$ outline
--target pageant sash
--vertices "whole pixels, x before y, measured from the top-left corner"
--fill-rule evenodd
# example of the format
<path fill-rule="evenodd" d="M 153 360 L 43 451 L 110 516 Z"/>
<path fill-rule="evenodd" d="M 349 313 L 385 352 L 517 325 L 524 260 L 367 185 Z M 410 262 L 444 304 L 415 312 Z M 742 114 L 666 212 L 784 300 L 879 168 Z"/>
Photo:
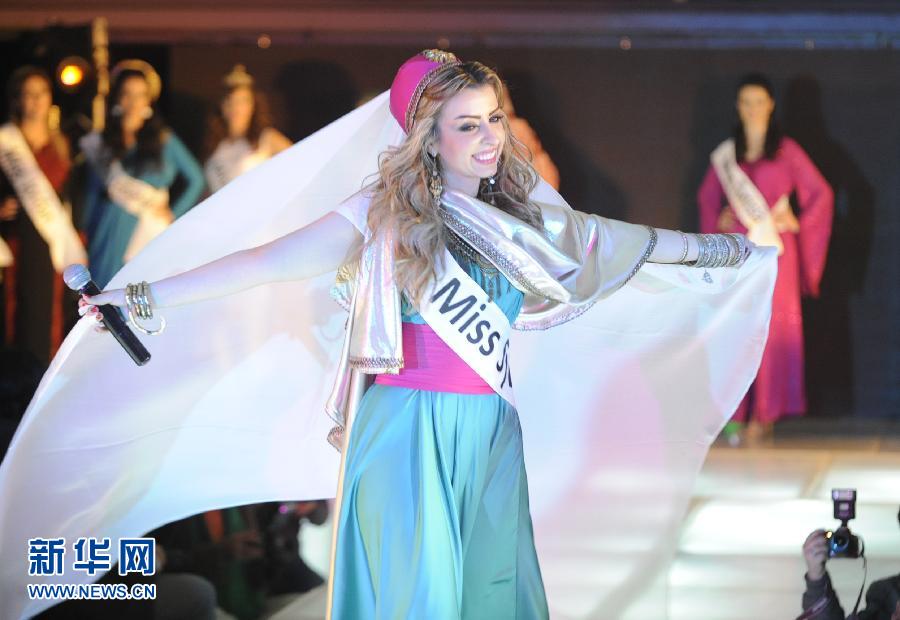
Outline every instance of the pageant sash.
<path fill-rule="evenodd" d="M 163 188 L 157 188 L 126 173 L 119 161 L 113 161 L 110 166 L 107 181 L 107 190 L 112 200 L 128 212 L 137 217 L 138 221 L 123 257 L 125 262 L 129 261 L 154 238 L 164 231 L 172 221 L 171 211 L 160 206 L 168 202 L 168 191 Z"/>
<path fill-rule="evenodd" d="M 439 265 L 436 277 L 430 282 L 423 295 L 418 311 L 435 333 L 498 394 L 515 407 L 509 353 L 511 324 L 503 312 L 474 280 L 461 268 L 446 249 L 443 258 L 443 267 Z"/>
<path fill-rule="evenodd" d="M 254 149 L 246 138 L 240 138 L 233 141 L 224 140 L 220 142 L 216 149 L 205 165 L 205 172 L 210 191 L 214 193 L 242 174 L 262 163 L 270 157 L 269 153 L 260 148 Z"/>
<path fill-rule="evenodd" d="M 730 204 L 738 219 L 748 230 L 748 238 L 757 245 L 777 247 L 779 255 L 783 252 L 783 245 L 773 215 L 765 198 L 757 187 L 737 164 L 734 140 L 728 139 L 721 144 L 711 153 L 711 161 Z M 778 202 L 782 211 L 786 205 L 790 209 L 785 196 Z"/>
<path fill-rule="evenodd" d="M 70 264 L 76 263 L 87 264 L 86 252 L 72 222 L 70 210 L 62 204 L 56 192 L 41 170 L 30 148 L 18 127 L 10 122 L 0 127 L 0 166 L 10 181 L 25 211 L 40 235 L 48 245 L 54 270 L 59 274 Z M 12 256 L 3 256 L 7 253 L 0 246 L 0 266 L 12 264 Z"/>
<path fill-rule="evenodd" d="M 239 165 L 243 158 L 251 154 L 252 149 L 246 140 L 241 139 L 233 143 L 229 143 L 223 140 L 217 147 L 206 163 L 204 169 L 210 192 L 214 193 L 226 185 L 240 174 Z"/>
<path fill-rule="evenodd" d="M 123 257 L 125 262 L 129 261 L 154 238 L 166 229 L 172 220 L 171 211 L 161 206 L 168 203 L 168 189 L 158 188 L 127 173 L 119 160 L 106 161 L 102 155 L 103 149 L 100 134 L 94 133 L 84 137 L 81 142 L 81 147 L 87 158 L 105 184 L 110 199 L 128 213 L 139 218 Z"/>

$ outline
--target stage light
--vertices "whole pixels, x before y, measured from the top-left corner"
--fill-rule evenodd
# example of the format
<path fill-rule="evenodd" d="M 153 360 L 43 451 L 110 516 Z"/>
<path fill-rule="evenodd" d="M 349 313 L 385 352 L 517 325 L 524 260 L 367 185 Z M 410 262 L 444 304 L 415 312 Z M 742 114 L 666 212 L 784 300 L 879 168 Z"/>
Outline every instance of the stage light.
<path fill-rule="evenodd" d="M 83 72 L 80 67 L 73 65 L 67 65 L 60 71 L 60 81 L 66 86 L 75 86 L 83 80 Z"/>
<path fill-rule="evenodd" d="M 56 74 L 58 82 L 62 86 L 64 90 L 71 91 L 77 90 L 84 81 L 89 69 L 87 61 L 80 57 L 76 56 L 71 56 L 62 60 L 58 65 Z"/>

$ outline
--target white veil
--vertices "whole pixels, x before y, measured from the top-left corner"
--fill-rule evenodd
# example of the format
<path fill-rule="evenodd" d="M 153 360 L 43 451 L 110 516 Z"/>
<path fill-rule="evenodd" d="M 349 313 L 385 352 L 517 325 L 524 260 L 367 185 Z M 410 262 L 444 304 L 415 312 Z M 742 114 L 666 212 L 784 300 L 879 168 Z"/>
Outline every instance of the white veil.
<path fill-rule="evenodd" d="M 86 318 L 71 331 L 42 381 L 0 467 L 0 618 L 30 617 L 50 604 L 26 598 L 26 583 L 88 583 L 88 575 L 71 571 L 72 543 L 81 536 L 115 539 L 143 534 L 167 522 L 218 507 L 267 501 L 332 497 L 335 491 L 340 455 L 324 440 L 332 422 L 323 411 L 336 368 L 346 315 L 329 297 L 330 275 L 306 281 L 266 285 L 228 297 L 164 310 L 170 326 L 161 338 L 142 338 L 154 357 L 146 367 L 136 367 L 108 334 L 95 334 Z M 666 614 L 652 597 L 659 570 L 667 567 L 694 478 L 709 445 L 754 378 L 765 341 L 776 261 L 769 253 L 758 253 L 740 270 L 712 270 L 715 285 L 704 283 L 695 269 L 647 265 L 629 284 L 576 320 L 546 332 L 517 333 L 513 344 L 537 543 L 553 618 L 607 618 L 621 616 L 629 605 L 655 605 L 651 618 Z M 117 274 L 109 286 L 166 277 L 240 249 L 258 245 L 317 219 L 360 188 L 364 179 L 377 170 L 377 154 L 404 137 L 389 112 L 387 92 L 242 176 L 177 221 Z M 66 537 L 66 574 L 56 577 L 28 577 L 28 539 Z M 535 195 L 543 202 L 562 200 L 544 184 Z"/>

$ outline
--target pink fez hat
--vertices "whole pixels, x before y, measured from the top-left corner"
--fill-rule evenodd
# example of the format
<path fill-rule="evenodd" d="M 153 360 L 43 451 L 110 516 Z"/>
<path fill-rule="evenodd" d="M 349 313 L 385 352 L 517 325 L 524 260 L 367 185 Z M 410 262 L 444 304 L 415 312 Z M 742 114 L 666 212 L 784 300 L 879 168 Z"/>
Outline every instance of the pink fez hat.
<path fill-rule="evenodd" d="M 437 74 L 438 69 L 446 65 L 456 65 L 461 64 L 454 54 L 442 50 L 430 49 L 417 54 L 405 62 L 399 69 L 393 81 L 390 91 L 390 109 L 393 116 L 408 135 L 411 130 L 418 104 L 424 90 Z"/>

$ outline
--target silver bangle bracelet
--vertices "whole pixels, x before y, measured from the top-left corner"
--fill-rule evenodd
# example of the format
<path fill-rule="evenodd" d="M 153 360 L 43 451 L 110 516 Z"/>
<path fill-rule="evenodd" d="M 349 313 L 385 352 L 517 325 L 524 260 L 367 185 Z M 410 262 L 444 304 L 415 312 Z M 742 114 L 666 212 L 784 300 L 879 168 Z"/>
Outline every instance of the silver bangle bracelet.
<path fill-rule="evenodd" d="M 712 250 L 710 236 L 706 234 L 698 235 L 698 241 L 700 241 L 701 251 L 697 262 L 695 266 L 705 268 L 709 267 L 712 257 Z"/>
<path fill-rule="evenodd" d="M 683 248 L 680 258 L 675 262 L 679 264 L 684 264 L 687 258 L 689 251 L 689 243 L 688 238 L 686 234 L 679 230 L 680 231 L 675 231 L 681 236 Z"/>
<path fill-rule="evenodd" d="M 735 240 L 738 247 L 738 255 L 735 266 L 740 267 L 749 257 L 752 250 L 747 238 L 743 235 L 735 233 L 730 234 Z"/>
<path fill-rule="evenodd" d="M 153 319 L 153 314 L 152 307 L 149 296 L 149 285 L 146 281 L 140 282 L 140 302 L 141 318 L 146 319 Z"/>
<path fill-rule="evenodd" d="M 737 265 L 739 258 L 741 254 L 741 249 L 739 244 L 737 240 L 731 235 L 726 235 L 726 239 L 728 240 L 730 249 L 729 259 L 728 266 L 733 267 Z"/>
<path fill-rule="evenodd" d="M 729 259 L 727 265 L 729 267 L 733 267 L 737 266 L 739 258 L 741 254 L 741 248 L 738 239 L 730 234 L 725 234 L 726 238 L 729 244 Z"/>
<path fill-rule="evenodd" d="M 134 304 L 134 285 L 130 283 L 126 285 L 125 292 L 125 299 L 126 307 L 130 309 Z"/>
<path fill-rule="evenodd" d="M 702 265 L 705 253 L 705 245 L 702 234 L 693 234 L 696 240 L 698 245 L 698 254 L 696 259 L 691 264 L 692 266 L 697 267 L 702 267 Z"/>
<path fill-rule="evenodd" d="M 690 262 L 689 265 L 696 267 L 699 266 L 702 259 L 703 253 L 703 243 L 700 234 L 693 234 L 693 235 L 697 243 L 698 251 L 696 259 Z"/>
<path fill-rule="evenodd" d="M 145 280 L 138 284 L 127 284 L 125 290 L 125 297 L 127 314 L 129 321 L 134 328 L 147 335 L 157 335 L 162 333 L 166 326 L 165 317 L 159 316 L 160 326 L 156 329 L 148 329 L 140 324 L 140 320 L 150 320 L 154 316 L 152 308 L 150 289 L 150 285 Z"/>
<path fill-rule="evenodd" d="M 729 246 L 724 234 L 716 234 L 717 256 L 716 267 L 723 267 L 727 265 L 729 256 Z"/>

